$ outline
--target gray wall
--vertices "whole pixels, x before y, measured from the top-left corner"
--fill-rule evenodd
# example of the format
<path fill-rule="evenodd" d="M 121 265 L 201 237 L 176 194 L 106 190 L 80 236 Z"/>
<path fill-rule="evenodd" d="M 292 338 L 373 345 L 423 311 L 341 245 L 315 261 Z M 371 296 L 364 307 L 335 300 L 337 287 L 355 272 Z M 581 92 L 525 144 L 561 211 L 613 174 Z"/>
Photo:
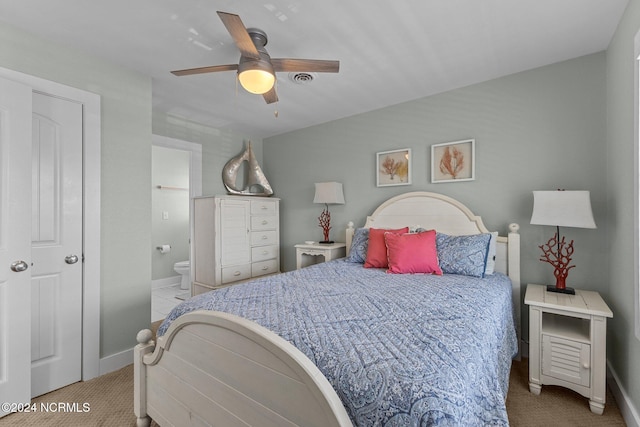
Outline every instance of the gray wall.
<path fill-rule="evenodd" d="M 576 252 L 574 259 L 576 266 L 569 275 L 569 284 L 586 289 L 606 289 L 607 269 L 592 260 L 605 258 L 606 248 L 600 243 L 606 239 L 605 148 L 606 127 L 605 98 L 605 53 L 598 53 L 383 109 L 266 139 L 264 157 L 265 170 L 277 196 L 282 198 L 282 257 L 284 270 L 295 269 L 294 244 L 307 240 L 319 240 L 322 234 L 316 222 L 322 206 L 312 204 L 315 182 L 333 180 L 344 183 L 346 205 L 332 206 L 332 239 L 343 240 L 343 229 L 350 220 L 362 227 L 367 214 L 389 197 L 408 191 L 432 191 L 446 194 L 458 199 L 483 218 L 488 228 L 506 234 L 510 222 L 519 222 L 522 239 L 522 284 L 552 282 L 552 267 L 538 261 L 540 253 L 538 246 L 550 238 L 555 230 L 551 227 L 529 225 L 533 201 L 532 190 L 591 190 L 595 221 L 599 226 L 597 230 L 563 229 L 568 238 L 575 240 Z M 476 138 L 476 180 L 471 182 L 430 184 L 430 145 L 460 139 Z M 413 159 L 412 185 L 378 188 L 375 184 L 375 152 L 407 147 L 412 149 Z"/>
<path fill-rule="evenodd" d="M 251 141 L 253 151 L 259 164 L 262 165 L 263 153 L 263 143 L 262 139 L 213 128 L 173 116 L 158 114 L 154 114 L 153 121 L 153 134 L 178 139 L 202 145 L 202 195 L 210 195 L 227 194 L 223 184 L 221 176 L 223 167 L 228 160 L 242 151 L 247 141 Z"/>
<path fill-rule="evenodd" d="M 602 285 L 603 294 L 614 314 L 608 328 L 608 359 L 617 374 L 622 385 L 635 405 L 636 410 L 640 410 L 640 341 L 634 334 L 634 287 L 638 285 L 634 281 L 634 234 L 638 232 L 634 215 L 634 181 L 638 179 L 634 166 L 634 37 L 640 29 L 640 0 L 631 0 L 607 52 L 607 177 L 607 250 L 608 274 Z"/>
<path fill-rule="evenodd" d="M 148 187 L 151 177 L 151 78 L 98 59 L 33 36 L 0 22 L 0 66 L 98 94 L 101 98 L 102 147 L 101 152 L 101 357 L 129 349 L 135 344 L 136 333 L 150 324 L 150 277 L 151 265 L 149 251 L 151 230 L 150 226 L 151 194 Z"/>
<path fill-rule="evenodd" d="M 130 349 L 136 344 L 135 337 L 138 331 L 149 326 L 151 315 L 151 190 L 151 133 L 203 144 L 203 194 L 225 193 L 220 176 L 222 167 L 229 158 L 242 150 L 243 141 L 251 139 L 258 162 L 262 162 L 262 143 L 260 139 L 221 131 L 173 117 L 154 117 L 152 122 L 151 78 L 81 52 L 69 49 L 0 22 L 0 66 L 98 94 L 101 98 L 102 147 L 101 152 L 101 309 L 100 357 L 105 357 Z"/>

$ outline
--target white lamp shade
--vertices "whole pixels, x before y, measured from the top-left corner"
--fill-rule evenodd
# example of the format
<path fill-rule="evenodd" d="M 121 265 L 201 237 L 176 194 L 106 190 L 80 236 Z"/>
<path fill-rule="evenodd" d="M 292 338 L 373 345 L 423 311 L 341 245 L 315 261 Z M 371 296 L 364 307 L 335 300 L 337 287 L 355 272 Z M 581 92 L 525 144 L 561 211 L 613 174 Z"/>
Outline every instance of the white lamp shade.
<path fill-rule="evenodd" d="M 596 228 L 591 206 L 589 191 L 533 191 L 534 199 L 533 211 L 530 223 L 537 225 L 545 225 L 584 228 Z"/>
<path fill-rule="evenodd" d="M 343 187 L 342 183 L 334 182 L 324 182 L 320 183 L 315 183 L 315 194 L 314 198 L 313 203 L 332 204 L 345 204 L 345 201 L 343 191 Z"/>

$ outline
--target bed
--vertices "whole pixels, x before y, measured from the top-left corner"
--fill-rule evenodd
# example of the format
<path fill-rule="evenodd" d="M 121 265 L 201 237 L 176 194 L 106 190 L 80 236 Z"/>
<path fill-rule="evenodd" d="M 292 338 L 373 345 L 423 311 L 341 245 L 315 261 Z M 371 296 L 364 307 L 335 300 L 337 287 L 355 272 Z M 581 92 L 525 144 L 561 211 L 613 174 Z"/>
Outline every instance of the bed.
<path fill-rule="evenodd" d="M 511 359 L 519 356 L 520 295 L 518 226 L 512 223 L 506 236 L 491 237 L 482 220 L 460 202 L 437 193 L 413 192 L 391 198 L 376 209 L 359 230 L 350 225 L 346 232 L 348 257 L 210 292 L 190 299 L 176 307 L 161 326 L 155 343 L 149 330 L 140 331 L 134 353 L 134 409 L 139 427 L 149 425 L 151 418 L 160 425 L 279 426 L 339 426 L 508 425 L 505 403 Z M 495 242 L 495 273 L 479 274 L 455 271 L 442 274 L 393 274 L 387 273 L 412 256 L 392 257 L 391 246 L 401 239 L 426 239 L 428 234 L 442 249 L 441 265 L 456 252 L 445 254 L 446 245 L 452 242 Z M 383 232 L 390 265 L 386 268 L 366 268 L 354 259 L 364 255 L 361 236 L 370 233 L 369 245 L 373 246 L 374 234 L 383 229 L 399 229 L 399 233 Z"/>

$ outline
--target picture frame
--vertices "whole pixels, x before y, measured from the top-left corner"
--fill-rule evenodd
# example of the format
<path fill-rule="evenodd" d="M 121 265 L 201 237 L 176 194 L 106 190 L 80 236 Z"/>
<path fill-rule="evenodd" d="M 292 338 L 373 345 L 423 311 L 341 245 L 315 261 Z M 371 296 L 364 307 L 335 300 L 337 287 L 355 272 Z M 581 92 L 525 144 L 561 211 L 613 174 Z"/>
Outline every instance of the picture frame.
<path fill-rule="evenodd" d="M 376 183 L 377 187 L 407 185 L 411 185 L 411 165 L 412 157 L 410 148 L 379 152 L 376 155 Z"/>
<path fill-rule="evenodd" d="M 464 140 L 435 144 L 431 145 L 431 183 L 445 183 L 471 181 L 475 180 L 475 139 Z"/>

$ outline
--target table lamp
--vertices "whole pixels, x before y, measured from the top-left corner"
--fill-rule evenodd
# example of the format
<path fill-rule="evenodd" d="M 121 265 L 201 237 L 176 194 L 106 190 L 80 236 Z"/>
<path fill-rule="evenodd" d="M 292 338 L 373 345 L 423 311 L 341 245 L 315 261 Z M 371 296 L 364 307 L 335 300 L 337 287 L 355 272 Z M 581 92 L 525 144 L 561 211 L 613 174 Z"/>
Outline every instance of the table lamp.
<path fill-rule="evenodd" d="M 533 211 L 530 223 L 537 225 L 547 225 L 556 226 L 556 233 L 547 243 L 539 246 L 543 253 L 539 261 L 550 263 L 554 268 L 554 275 L 556 279 L 556 286 L 547 286 L 547 291 L 574 295 L 576 290 L 566 287 L 566 280 L 569 270 L 576 265 L 570 265 L 574 251 L 573 240 L 567 244 L 564 236 L 560 237 L 560 226 L 580 228 L 596 228 L 591 207 L 589 191 L 571 191 L 559 190 L 557 191 L 533 191 L 534 199 Z"/>
<path fill-rule="evenodd" d="M 325 208 L 318 218 L 319 222 L 319 226 L 323 229 L 323 236 L 324 240 L 319 242 L 322 244 L 330 244 L 335 242 L 329 240 L 329 233 L 331 228 L 330 221 L 330 213 L 328 209 L 328 204 L 343 204 L 345 203 L 342 184 L 337 182 L 324 182 L 320 183 L 315 183 L 315 194 L 313 203 L 320 203 L 325 204 Z"/>

